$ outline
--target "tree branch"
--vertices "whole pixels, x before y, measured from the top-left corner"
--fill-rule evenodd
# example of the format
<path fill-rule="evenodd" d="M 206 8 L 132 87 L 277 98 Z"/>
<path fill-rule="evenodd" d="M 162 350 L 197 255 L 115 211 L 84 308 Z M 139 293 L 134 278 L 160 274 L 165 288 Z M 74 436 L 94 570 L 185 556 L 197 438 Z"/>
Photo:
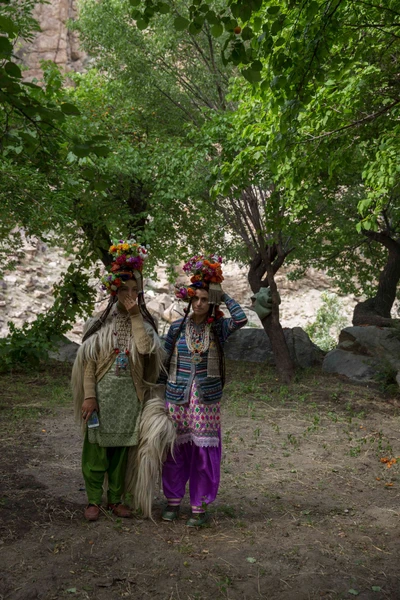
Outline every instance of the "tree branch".
<path fill-rule="evenodd" d="M 400 103 L 400 98 L 388 106 L 383 108 L 376 112 L 363 118 L 341 127 L 335 130 L 322 134 L 318 136 L 311 136 L 306 140 L 299 143 L 306 143 L 324 138 L 357 126 L 374 119 L 378 117 L 387 112 Z"/>

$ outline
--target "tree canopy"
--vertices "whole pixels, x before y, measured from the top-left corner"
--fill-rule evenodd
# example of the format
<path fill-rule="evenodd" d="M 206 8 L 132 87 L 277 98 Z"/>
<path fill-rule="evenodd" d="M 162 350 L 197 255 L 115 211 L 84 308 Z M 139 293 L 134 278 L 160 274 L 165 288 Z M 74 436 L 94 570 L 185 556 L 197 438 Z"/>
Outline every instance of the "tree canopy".
<path fill-rule="evenodd" d="M 326 269 L 344 291 L 368 296 L 355 315 L 355 322 L 388 324 L 400 277 L 398 122 L 400 101 L 398 72 L 400 0 L 389 0 L 385 6 L 362 0 L 308 0 L 304 2 L 249 0 L 176 0 L 168 3 L 149 0 L 80 0 L 80 20 L 70 25 L 79 31 L 81 42 L 92 58 L 92 68 L 85 74 L 71 76 L 73 87 L 65 87 L 63 77 L 53 65 L 44 65 L 44 85 L 25 86 L 11 52 L 16 34 L 30 36 L 36 26 L 31 17 L 32 3 L 27 3 L 21 27 L 12 1 L 7 22 L 0 21 L 6 40 L 0 88 L 2 95 L 2 174 L 0 185 L 3 240 L 18 234 L 15 225 L 40 237 L 49 237 L 69 249 L 78 246 L 87 267 L 99 257 L 107 263 L 107 247 L 112 236 L 133 234 L 152 246 L 154 257 L 174 265 L 192 251 L 218 251 L 249 266 L 249 281 L 254 292 L 267 285 L 273 294 L 273 316 L 263 323 L 287 372 L 292 370 L 279 321 L 279 294 L 273 277 L 284 262 L 294 265 L 293 277 L 300 276 L 309 265 Z"/>

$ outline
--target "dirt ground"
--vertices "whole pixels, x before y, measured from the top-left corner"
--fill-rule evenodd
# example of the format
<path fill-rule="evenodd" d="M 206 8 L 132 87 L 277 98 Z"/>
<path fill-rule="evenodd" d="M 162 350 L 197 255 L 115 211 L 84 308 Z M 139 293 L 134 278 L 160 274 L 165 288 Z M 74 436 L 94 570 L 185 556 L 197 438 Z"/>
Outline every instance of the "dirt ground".
<path fill-rule="evenodd" d="M 184 526 L 190 506 L 186 503 L 178 523 L 161 523 L 162 493 L 154 501 L 155 522 L 141 519 L 120 520 L 104 512 L 97 523 L 84 522 L 85 493 L 80 468 L 81 438 L 72 421 L 68 387 L 68 368 L 54 367 L 35 375 L 1 375 L 0 435 L 2 439 L 0 493 L 0 600 L 152 598 L 161 600 L 248 599 L 292 600 L 357 598 L 361 600 L 400 599 L 399 546 L 399 464 L 387 461 L 400 455 L 398 399 L 385 396 L 375 389 L 353 385 L 315 371 L 301 373 L 290 387 L 280 385 L 273 370 L 262 365 L 229 363 L 223 415 L 223 460 L 220 493 L 210 512 L 209 526 L 195 531 Z"/>

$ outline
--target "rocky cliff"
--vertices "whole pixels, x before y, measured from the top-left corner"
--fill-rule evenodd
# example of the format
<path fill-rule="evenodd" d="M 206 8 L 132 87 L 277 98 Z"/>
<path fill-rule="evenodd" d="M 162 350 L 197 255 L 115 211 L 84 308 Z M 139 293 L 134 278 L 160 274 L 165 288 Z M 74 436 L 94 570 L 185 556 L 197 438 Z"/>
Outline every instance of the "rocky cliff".
<path fill-rule="evenodd" d="M 81 71 L 87 59 L 87 55 L 80 49 L 77 34 L 68 30 L 66 26 L 67 21 L 75 18 L 77 13 L 75 0 L 52 0 L 48 3 L 39 4 L 35 7 L 34 14 L 40 25 L 41 29 L 37 34 L 32 42 L 23 46 L 16 54 L 28 69 L 24 74 L 25 79 L 41 78 L 40 60 L 51 60 L 68 70 Z"/>

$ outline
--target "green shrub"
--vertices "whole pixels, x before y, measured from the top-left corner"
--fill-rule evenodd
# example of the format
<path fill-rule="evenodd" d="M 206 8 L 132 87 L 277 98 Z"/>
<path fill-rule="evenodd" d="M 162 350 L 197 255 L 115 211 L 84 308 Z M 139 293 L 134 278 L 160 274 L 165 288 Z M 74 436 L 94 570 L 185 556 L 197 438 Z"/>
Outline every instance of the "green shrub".
<path fill-rule="evenodd" d="M 304 329 L 315 344 L 324 351 L 328 352 L 336 346 L 338 337 L 341 329 L 347 325 L 347 320 L 342 311 L 342 306 L 336 293 L 325 293 L 321 294 L 322 304 L 317 312 L 315 321 L 306 325 Z"/>

